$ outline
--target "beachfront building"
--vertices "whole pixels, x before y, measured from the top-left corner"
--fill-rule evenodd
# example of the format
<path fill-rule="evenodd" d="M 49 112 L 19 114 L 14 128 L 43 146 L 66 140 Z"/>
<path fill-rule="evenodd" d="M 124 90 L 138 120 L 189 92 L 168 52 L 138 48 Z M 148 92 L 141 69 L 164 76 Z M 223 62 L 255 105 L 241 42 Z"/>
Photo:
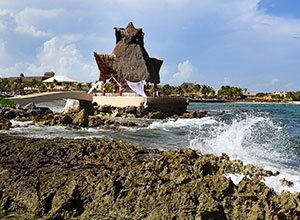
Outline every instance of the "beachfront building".
<path fill-rule="evenodd" d="M 55 76 L 55 73 L 53 72 L 45 72 L 43 76 L 26 76 L 22 73 L 17 77 L 5 77 L 0 79 L 6 79 L 11 81 L 16 80 L 22 81 L 24 82 L 34 80 L 38 82 L 41 82 Z"/>
<path fill-rule="evenodd" d="M 155 90 L 157 90 L 157 85 L 160 81 L 159 71 L 163 62 L 163 60 L 150 57 L 144 47 L 144 33 L 142 28 L 135 28 L 131 21 L 126 28 L 115 28 L 116 45 L 112 53 L 93 52 L 100 72 L 99 82 L 100 80 L 102 83 L 102 95 L 105 96 L 106 90 L 106 83 L 111 82 L 114 88 L 119 86 L 119 95 L 122 96 L 122 87 L 125 82 L 131 89 L 139 94 L 140 90 L 144 90 L 144 84 L 148 85 L 153 82 Z"/>

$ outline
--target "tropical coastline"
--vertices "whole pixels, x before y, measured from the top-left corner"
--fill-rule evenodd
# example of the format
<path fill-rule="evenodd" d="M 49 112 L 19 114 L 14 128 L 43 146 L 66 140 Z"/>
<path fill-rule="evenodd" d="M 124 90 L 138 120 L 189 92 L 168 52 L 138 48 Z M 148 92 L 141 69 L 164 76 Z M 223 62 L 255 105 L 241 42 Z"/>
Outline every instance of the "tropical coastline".
<path fill-rule="evenodd" d="M 250 1 L 114 1 L 65 2 L 53 1 L 22 2 L 11 0 L 0 4 L 0 219 L 9 220 L 69 219 L 73 220 L 100 219 L 188 219 L 300 219 L 300 116 L 299 45 L 300 14 L 296 6 L 300 3 L 274 2 L 264 0 Z"/>

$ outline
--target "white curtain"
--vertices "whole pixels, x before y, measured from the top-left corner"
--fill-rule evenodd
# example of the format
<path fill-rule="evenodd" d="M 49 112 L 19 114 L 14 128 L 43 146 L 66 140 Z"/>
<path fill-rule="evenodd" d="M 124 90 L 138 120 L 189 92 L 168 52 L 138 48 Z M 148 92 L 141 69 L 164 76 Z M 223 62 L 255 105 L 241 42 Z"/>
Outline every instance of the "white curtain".
<path fill-rule="evenodd" d="M 144 87 L 146 84 L 145 80 L 144 80 L 137 82 L 131 82 L 126 80 L 127 83 L 130 88 L 139 95 L 143 97 L 144 97 L 144 105 L 143 103 L 144 108 L 147 108 L 148 107 L 147 102 L 147 95 L 145 94 Z"/>

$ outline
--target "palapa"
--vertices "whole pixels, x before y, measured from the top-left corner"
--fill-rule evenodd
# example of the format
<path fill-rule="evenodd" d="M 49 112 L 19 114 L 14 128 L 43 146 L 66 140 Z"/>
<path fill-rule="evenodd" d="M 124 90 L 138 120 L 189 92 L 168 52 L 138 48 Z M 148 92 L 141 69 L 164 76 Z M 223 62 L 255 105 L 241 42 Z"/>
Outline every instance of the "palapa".
<path fill-rule="evenodd" d="M 98 66 L 100 71 L 100 80 L 104 81 L 109 78 L 113 75 L 117 79 L 120 81 L 126 81 L 136 82 L 144 80 L 147 82 L 158 84 L 160 81 L 159 71 L 163 62 L 163 60 L 158 59 L 149 57 L 148 53 L 144 47 L 144 33 L 142 28 L 135 28 L 131 21 L 124 30 L 124 28 L 114 28 L 115 32 L 116 40 L 116 45 L 112 53 L 101 53 L 95 52 L 94 55 Z"/>

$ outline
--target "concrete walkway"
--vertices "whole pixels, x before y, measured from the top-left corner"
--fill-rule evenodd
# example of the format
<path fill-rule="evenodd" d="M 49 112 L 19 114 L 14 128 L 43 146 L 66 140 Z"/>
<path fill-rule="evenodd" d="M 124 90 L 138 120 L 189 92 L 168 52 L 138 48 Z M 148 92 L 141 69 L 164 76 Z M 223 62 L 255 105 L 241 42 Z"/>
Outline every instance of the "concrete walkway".
<path fill-rule="evenodd" d="M 93 99 L 93 95 L 80 91 L 60 91 L 56 92 L 50 92 L 38 93 L 27 95 L 13 97 L 9 98 L 14 101 L 18 104 L 23 106 L 29 103 L 33 103 L 50 102 L 55 100 L 68 99 L 73 99 L 87 101 L 92 101 Z"/>

